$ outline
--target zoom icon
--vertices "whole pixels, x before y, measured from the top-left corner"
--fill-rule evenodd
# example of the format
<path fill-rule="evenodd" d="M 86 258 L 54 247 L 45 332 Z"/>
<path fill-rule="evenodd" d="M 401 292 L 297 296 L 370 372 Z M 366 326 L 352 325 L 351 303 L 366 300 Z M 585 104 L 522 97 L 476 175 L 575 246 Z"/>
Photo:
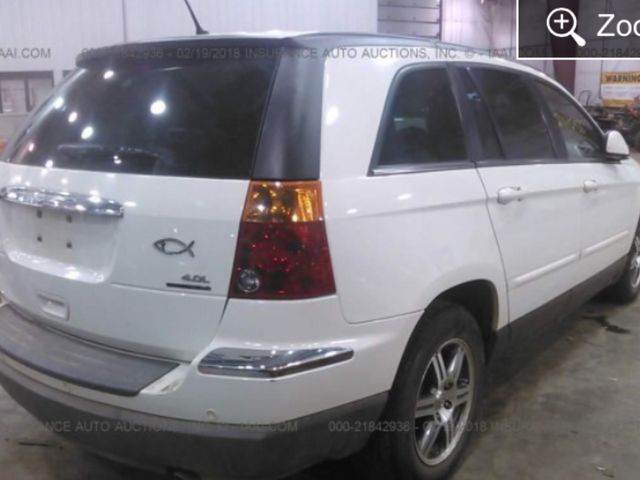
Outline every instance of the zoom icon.
<path fill-rule="evenodd" d="M 571 36 L 578 46 L 583 47 L 586 45 L 586 40 L 576 32 L 578 26 L 578 22 L 575 13 L 567 8 L 556 8 L 548 14 L 546 25 L 548 30 L 551 35 L 560 38 L 565 38 Z"/>

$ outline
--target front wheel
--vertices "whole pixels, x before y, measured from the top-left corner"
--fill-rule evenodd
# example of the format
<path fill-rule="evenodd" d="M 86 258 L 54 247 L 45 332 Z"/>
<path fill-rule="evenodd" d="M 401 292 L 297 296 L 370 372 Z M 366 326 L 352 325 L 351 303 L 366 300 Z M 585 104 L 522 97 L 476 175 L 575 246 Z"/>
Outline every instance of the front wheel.
<path fill-rule="evenodd" d="M 636 232 L 631 250 L 627 258 L 625 269 L 620 279 L 613 285 L 607 289 L 606 296 L 613 301 L 624 304 L 630 303 L 637 299 L 640 292 L 640 225 Z"/>
<path fill-rule="evenodd" d="M 478 411 L 481 387 L 484 379 L 484 348 L 481 333 L 475 319 L 462 307 L 444 302 L 439 302 L 428 309 L 413 335 L 404 355 L 390 396 L 383 423 L 397 426 L 394 431 L 376 432 L 364 454 L 368 478 L 408 480 L 435 480 L 445 478 L 452 470 L 462 454 Z"/>

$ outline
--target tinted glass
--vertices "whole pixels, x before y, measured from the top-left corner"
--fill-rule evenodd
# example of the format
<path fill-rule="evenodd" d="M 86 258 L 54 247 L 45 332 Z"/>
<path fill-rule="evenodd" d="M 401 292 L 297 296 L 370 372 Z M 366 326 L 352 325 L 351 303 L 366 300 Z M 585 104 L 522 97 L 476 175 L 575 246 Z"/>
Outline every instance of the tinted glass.
<path fill-rule="evenodd" d="M 211 62 L 205 64 L 159 65 L 148 64 L 110 69 L 93 67 L 79 70 L 57 90 L 35 116 L 31 126 L 26 129 L 8 155 L 9 161 L 19 164 L 106 172 L 213 178 L 249 178 L 275 66 L 275 60 L 253 60 L 243 59 Z"/>
<path fill-rule="evenodd" d="M 543 82 L 537 82 L 538 88 L 545 99 L 555 119 L 562 134 L 567 150 L 568 156 L 573 159 L 596 158 L 602 158 L 604 149 L 602 136 L 598 130 L 586 116 L 567 95 Z"/>
<path fill-rule="evenodd" d="M 459 114 L 453 94 L 449 77 L 445 69 L 427 69 L 411 72 L 403 76 L 395 92 L 391 107 L 391 112 L 383 129 L 383 142 L 379 161 L 379 165 L 422 164 L 432 162 L 453 161 L 466 159 L 465 141 Z"/>
<path fill-rule="evenodd" d="M 473 73 L 482 91 L 483 97 L 490 111 L 497 128 L 505 155 L 509 160 L 535 159 L 540 160 L 555 157 L 551 139 L 538 104 L 531 89 L 520 75 L 498 70 L 486 69 L 472 69 Z"/>
<path fill-rule="evenodd" d="M 482 149 L 482 159 L 502 159 L 504 156 L 494 126 L 478 88 L 472 78 L 467 69 L 459 69 L 460 76 L 467 100 L 474 114 Z"/>

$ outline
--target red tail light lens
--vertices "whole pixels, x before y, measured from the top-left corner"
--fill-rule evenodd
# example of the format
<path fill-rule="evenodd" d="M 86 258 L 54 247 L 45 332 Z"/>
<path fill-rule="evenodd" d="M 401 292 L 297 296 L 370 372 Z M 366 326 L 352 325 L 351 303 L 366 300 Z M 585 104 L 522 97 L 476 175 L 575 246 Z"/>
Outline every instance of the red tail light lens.
<path fill-rule="evenodd" d="M 322 296 L 336 293 L 324 221 L 320 181 L 292 182 L 255 182 L 250 185 L 241 223 L 229 296 L 237 298 L 268 299 L 298 299 Z"/>

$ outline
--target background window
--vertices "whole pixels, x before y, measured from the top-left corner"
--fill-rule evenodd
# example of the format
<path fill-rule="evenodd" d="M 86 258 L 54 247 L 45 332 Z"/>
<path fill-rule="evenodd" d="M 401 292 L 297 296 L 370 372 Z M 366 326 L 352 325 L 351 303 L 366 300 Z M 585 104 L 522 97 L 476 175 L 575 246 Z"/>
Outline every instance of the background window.
<path fill-rule="evenodd" d="M 17 72 L 15 73 L 0 73 L 0 113 L 11 114 L 24 114 L 30 112 L 40 104 L 47 96 L 53 87 L 53 76 L 51 72 Z"/>
<path fill-rule="evenodd" d="M 27 89 L 28 93 L 27 102 L 27 107 L 28 111 L 31 111 L 41 104 L 46 99 L 53 87 L 53 83 L 51 79 L 41 78 L 27 78 Z"/>
<path fill-rule="evenodd" d="M 416 71 L 406 74 L 402 79 L 395 93 L 395 97 L 392 101 L 391 114 L 387 119 L 383 131 L 383 143 L 379 161 L 379 165 L 421 164 L 433 162 L 466 160 L 465 140 L 457 107 L 452 91 L 450 79 L 446 70 L 438 68 Z"/>
<path fill-rule="evenodd" d="M 508 159 L 514 160 L 529 159 L 547 159 L 555 157 L 551 139 L 538 104 L 530 88 L 520 75 L 497 70 L 479 68 L 472 71 L 482 91 L 483 97 L 490 111 L 497 128 L 504 153 Z"/>
<path fill-rule="evenodd" d="M 568 156 L 573 159 L 594 158 L 601 158 L 604 150 L 602 134 L 597 129 L 567 95 L 542 82 L 536 82 L 541 93 L 545 99 L 561 131 L 567 150 Z"/>
<path fill-rule="evenodd" d="M 0 93 L 2 113 L 9 113 L 18 114 L 27 112 L 27 107 L 25 86 L 23 80 L 9 79 L 0 79 Z"/>

